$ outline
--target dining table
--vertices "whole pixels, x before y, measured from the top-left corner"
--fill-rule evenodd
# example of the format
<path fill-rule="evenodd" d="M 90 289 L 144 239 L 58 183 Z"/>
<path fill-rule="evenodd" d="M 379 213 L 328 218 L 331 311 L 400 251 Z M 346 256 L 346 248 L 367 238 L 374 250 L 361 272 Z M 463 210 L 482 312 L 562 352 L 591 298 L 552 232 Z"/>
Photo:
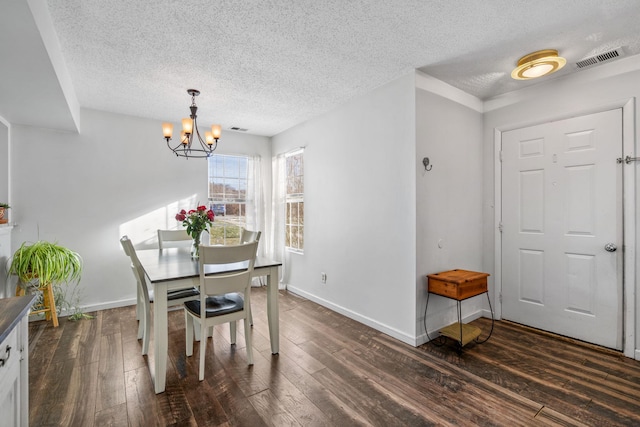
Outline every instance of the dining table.
<path fill-rule="evenodd" d="M 149 366 L 156 394 L 165 392 L 168 350 L 168 335 L 167 292 L 171 290 L 180 289 L 193 286 L 198 288 L 200 283 L 198 259 L 192 257 L 190 251 L 186 248 L 170 248 L 161 250 L 155 249 L 138 250 L 137 254 L 147 277 L 154 289 L 153 332 L 153 345 L 154 353 L 153 364 Z M 279 320 L 278 297 L 279 269 L 283 263 L 262 257 L 257 257 L 254 266 L 252 277 L 266 276 L 268 325 L 272 355 L 279 354 Z M 221 266 L 206 266 L 205 274 L 228 273 L 243 267 L 242 265 L 229 264 Z"/>

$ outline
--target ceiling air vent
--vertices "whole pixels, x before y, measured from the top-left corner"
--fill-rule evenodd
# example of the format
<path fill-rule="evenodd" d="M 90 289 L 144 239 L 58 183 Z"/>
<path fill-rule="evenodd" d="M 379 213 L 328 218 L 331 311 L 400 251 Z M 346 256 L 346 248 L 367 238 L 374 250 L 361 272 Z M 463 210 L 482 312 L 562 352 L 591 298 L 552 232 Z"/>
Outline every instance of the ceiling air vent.
<path fill-rule="evenodd" d="M 608 62 L 615 59 L 619 58 L 625 55 L 623 48 L 616 48 L 616 49 L 597 55 L 581 60 L 576 63 L 576 67 L 579 69 L 590 67 L 604 62 Z"/>
<path fill-rule="evenodd" d="M 241 132 L 245 132 L 249 130 L 245 128 L 235 127 L 230 127 L 230 130 L 238 131 Z"/>

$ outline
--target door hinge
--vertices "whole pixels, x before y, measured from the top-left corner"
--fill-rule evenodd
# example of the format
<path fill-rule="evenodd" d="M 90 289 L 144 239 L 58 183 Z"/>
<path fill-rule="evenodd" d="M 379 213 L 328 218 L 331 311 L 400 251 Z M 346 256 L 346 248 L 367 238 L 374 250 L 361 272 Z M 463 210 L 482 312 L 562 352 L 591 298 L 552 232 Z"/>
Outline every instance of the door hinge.
<path fill-rule="evenodd" d="M 500 233 L 504 232 L 503 231 L 503 224 L 500 220 L 498 227 Z"/>
<path fill-rule="evenodd" d="M 502 293 L 500 292 L 498 296 L 499 302 L 502 303 Z"/>
<path fill-rule="evenodd" d="M 503 152 L 501 149 L 499 152 L 499 161 L 502 162 L 503 162 Z"/>

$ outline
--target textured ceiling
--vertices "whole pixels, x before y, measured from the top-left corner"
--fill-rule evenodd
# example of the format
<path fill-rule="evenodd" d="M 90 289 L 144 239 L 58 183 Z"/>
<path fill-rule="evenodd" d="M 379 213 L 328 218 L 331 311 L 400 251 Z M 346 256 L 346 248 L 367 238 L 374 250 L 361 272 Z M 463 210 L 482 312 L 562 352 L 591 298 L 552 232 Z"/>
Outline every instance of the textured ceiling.
<path fill-rule="evenodd" d="M 198 98 L 200 124 L 221 123 L 225 130 L 233 126 L 249 129 L 249 133 L 271 136 L 327 111 L 343 103 L 414 70 L 418 69 L 480 98 L 486 99 L 533 83 L 512 81 L 510 74 L 520 56 L 539 49 L 556 48 L 568 61 L 567 67 L 547 79 L 577 71 L 573 64 L 579 60 L 623 45 L 626 55 L 640 54 L 640 0 L 546 0 L 530 1 L 508 0 L 465 1 L 445 0 L 235 0 L 225 1 L 199 0 L 48 0 L 48 8 L 79 103 L 84 107 L 170 121 L 187 116 L 190 99 L 185 89 L 194 87 L 203 93 Z"/>

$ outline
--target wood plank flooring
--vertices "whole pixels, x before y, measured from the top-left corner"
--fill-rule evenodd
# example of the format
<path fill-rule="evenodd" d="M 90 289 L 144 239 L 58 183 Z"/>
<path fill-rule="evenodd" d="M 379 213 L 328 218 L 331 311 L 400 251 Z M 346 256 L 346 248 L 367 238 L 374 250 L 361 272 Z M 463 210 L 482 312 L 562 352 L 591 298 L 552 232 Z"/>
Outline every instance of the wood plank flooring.
<path fill-rule="evenodd" d="M 184 316 L 181 310 L 169 312 L 169 356 L 166 392 L 155 396 L 148 367 L 151 358 L 140 355 L 141 343 L 136 338 L 137 327 L 134 306 L 97 312 L 94 319 L 74 322 L 62 319 L 58 329 L 45 322 L 30 323 L 30 425 L 35 426 L 397 426 L 447 425 L 476 426 L 583 425 L 600 426 L 640 426 L 640 363 L 616 353 L 553 336 L 506 322 L 497 322 L 492 337 L 484 344 L 470 344 L 460 356 L 449 342 L 440 348 L 428 343 L 416 349 L 318 305 L 281 290 L 280 295 L 280 356 L 271 356 L 268 336 L 265 289 L 252 289 L 254 353 L 254 367 L 247 367 L 242 325 L 238 327 L 238 344 L 229 344 L 229 327 L 217 326 L 207 352 L 205 381 L 198 382 L 198 345 L 193 357 L 185 358 Z M 487 331 L 491 321 L 480 319 L 472 323 Z"/>

